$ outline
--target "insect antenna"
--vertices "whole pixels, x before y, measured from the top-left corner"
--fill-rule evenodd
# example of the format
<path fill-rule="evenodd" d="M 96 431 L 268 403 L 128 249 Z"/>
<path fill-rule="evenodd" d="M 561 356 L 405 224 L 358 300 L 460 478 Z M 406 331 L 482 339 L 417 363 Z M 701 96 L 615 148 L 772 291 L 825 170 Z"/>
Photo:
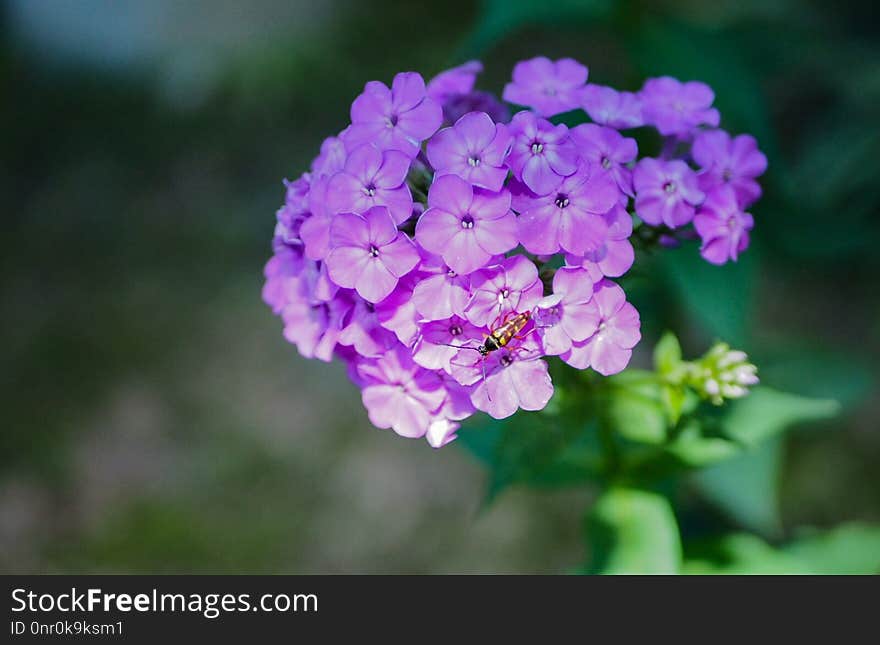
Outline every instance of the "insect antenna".
<path fill-rule="evenodd" d="M 479 349 L 475 347 L 469 346 L 460 345 L 456 345 L 445 343 L 434 343 L 436 344 L 454 348 L 459 349 L 468 349 L 479 352 Z"/>

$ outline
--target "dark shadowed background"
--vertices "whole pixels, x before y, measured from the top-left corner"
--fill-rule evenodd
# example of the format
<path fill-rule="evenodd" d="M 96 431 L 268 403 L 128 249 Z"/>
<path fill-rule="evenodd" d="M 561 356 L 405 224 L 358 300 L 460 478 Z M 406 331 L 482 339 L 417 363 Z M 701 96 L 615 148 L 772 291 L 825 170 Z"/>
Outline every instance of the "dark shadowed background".
<path fill-rule="evenodd" d="M 750 351 L 765 383 L 796 393 L 838 399 L 843 412 L 833 420 L 804 427 L 743 460 L 727 479 L 727 504 L 697 494 L 686 484 L 676 491 L 684 534 L 744 527 L 778 541 L 805 527 L 825 527 L 848 521 L 880 521 L 880 366 L 880 253 L 880 45 L 872 2 L 720 0 L 651 2 L 498 0 L 430 3 L 280 0 L 179 2 L 10 0 L 0 6 L 0 61 L 2 133 L 0 292 L 2 336 L 0 359 L 0 569 L 21 572 L 557 572 L 571 570 L 585 559 L 581 524 L 591 490 L 537 491 L 514 486 L 484 506 L 485 469 L 457 444 L 440 450 L 372 428 L 341 366 L 303 360 L 281 336 L 281 324 L 261 301 L 262 270 L 283 191 L 281 180 L 303 172 L 323 139 L 346 126 L 350 102 L 371 78 L 389 82 L 396 70 L 417 70 L 427 77 L 475 56 L 485 61 L 481 87 L 499 92 L 515 61 L 540 54 L 580 59 L 596 82 L 636 90 L 646 76 L 665 73 L 712 84 L 726 129 L 754 134 L 770 159 L 764 198 L 755 207 L 755 244 L 738 265 L 722 269 L 652 258 L 630 292 L 642 312 L 646 337 L 639 365 L 664 327 L 680 331 L 687 355 L 697 356 L 717 337 Z"/>

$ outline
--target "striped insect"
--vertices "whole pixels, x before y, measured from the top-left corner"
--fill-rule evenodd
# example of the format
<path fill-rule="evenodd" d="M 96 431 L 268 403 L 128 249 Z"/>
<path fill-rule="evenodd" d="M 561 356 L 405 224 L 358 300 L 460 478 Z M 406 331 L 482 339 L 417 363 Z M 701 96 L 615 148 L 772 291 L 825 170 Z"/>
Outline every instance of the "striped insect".
<path fill-rule="evenodd" d="M 493 352 L 509 346 L 514 339 L 521 340 L 525 337 L 521 333 L 532 319 L 532 311 L 527 311 L 520 313 L 511 311 L 504 315 L 491 327 L 482 344 L 477 347 L 462 345 L 442 344 L 458 349 L 466 349 L 477 351 L 483 359 L 480 360 L 483 380 L 486 381 L 485 359 Z"/>

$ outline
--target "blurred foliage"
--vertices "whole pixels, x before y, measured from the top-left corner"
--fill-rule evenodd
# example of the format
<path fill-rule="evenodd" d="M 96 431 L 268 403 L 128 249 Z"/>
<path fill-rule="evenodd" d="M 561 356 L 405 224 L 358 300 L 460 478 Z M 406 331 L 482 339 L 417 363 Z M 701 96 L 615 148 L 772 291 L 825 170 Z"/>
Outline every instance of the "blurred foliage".
<path fill-rule="evenodd" d="M 392 2 L 333 3 L 328 18 L 287 38 L 254 33 L 244 45 L 197 51 L 195 40 L 144 68 L 115 70 L 48 56 L 18 31 L 11 8 L 0 19 L 3 140 L 4 253 L 0 256 L 0 302 L 3 312 L 0 458 L 0 567 L 20 571 L 317 571 L 569 570 L 575 561 L 585 504 L 588 572 L 876 573 L 880 514 L 879 435 L 880 307 L 875 283 L 880 239 L 879 123 L 880 42 L 870 1 L 575 1 L 444 2 L 427 15 Z M 429 74 L 476 56 L 487 64 L 481 87 L 500 90 L 514 61 L 539 54 L 576 57 L 589 65 L 592 81 L 635 90 L 647 75 L 662 73 L 712 83 L 725 128 L 755 134 L 770 160 L 752 246 L 739 263 L 715 269 L 700 261 L 693 246 L 642 257 L 623 285 L 642 315 L 644 337 L 631 372 L 612 379 L 569 375 L 556 361 L 550 366 L 560 391 L 545 411 L 494 423 L 482 418 L 463 430 L 459 441 L 488 468 L 489 506 L 472 518 L 479 491 L 454 446 L 440 452 L 368 431 L 357 398 L 339 369 L 297 361 L 258 296 L 275 209 L 282 198 L 280 179 L 303 171 L 324 137 L 344 127 L 350 102 L 366 81 L 406 68 Z M 748 351 L 764 383 L 746 399 L 717 408 L 665 379 L 681 356 L 696 356 L 720 338 Z M 216 66 L 172 84 L 175 61 L 206 59 Z M 664 337 L 652 371 L 649 353 L 667 329 L 675 329 L 682 346 Z M 658 141 L 640 133 L 639 145 L 649 150 Z M 272 12 L 271 4 L 255 3 L 250 12 Z"/>

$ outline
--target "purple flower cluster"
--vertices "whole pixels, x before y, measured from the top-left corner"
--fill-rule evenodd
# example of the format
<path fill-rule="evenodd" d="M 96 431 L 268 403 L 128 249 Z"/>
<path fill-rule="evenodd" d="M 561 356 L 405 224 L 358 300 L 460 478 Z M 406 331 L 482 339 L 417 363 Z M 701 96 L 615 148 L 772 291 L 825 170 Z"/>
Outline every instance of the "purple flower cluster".
<path fill-rule="evenodd" d="M 555 356 L 572 367 L 609 375 L 624 370 L 640 337 L 639 315 L 615 281 L 629 270 L 635 259 L 632 237 L 634 224 L 661 228 L 669 236 L 691 223 L 702 240 L 701 255 L 714 264 L 734 259 L 747 247 L 753 218 L 743 210 L 761 195 L 756 180 L 767 165 L 752 136 L 732 137 L 717 127 L 719 118 L 710 88 L 698 82 L 682 83 L 670 78 L 651 79 L 635 94 L 587 83 L 588 69 L 574 60 L 537 58 L 519 63 L 503 93 L 504 102 L 527 108 L 514 114 L 495 95 L 474 88 L 482 66 L 474 61 L 442 73 L 426 84 L 418 73 L 398 73 L 391 86 L 370 81 L 351 106 L 351 123 L 337 136 L 326 139 L 307 173 L 286 185 L 285 203 L 278 212 L 271 259 L 266 266 L 263 299 L 284 322 L 284 335 L 305 357 L 346 362 L 373 424 L 407 437 L 424 437 L 435 448 L 454 440 L 460 421 L 479 410 L 498 418 L 545 407 L 554 392 L 545 357 Z M 659 156 L 638 158 L 637 142 L 620 131 L 643 126 L 655 127 L 666 139 Z M 547 119 L 579 108 L 593 121 L 570 128 Z M 490 347 L 485 338 L 513 321 L 520 323 L 510 341 Z"/>

